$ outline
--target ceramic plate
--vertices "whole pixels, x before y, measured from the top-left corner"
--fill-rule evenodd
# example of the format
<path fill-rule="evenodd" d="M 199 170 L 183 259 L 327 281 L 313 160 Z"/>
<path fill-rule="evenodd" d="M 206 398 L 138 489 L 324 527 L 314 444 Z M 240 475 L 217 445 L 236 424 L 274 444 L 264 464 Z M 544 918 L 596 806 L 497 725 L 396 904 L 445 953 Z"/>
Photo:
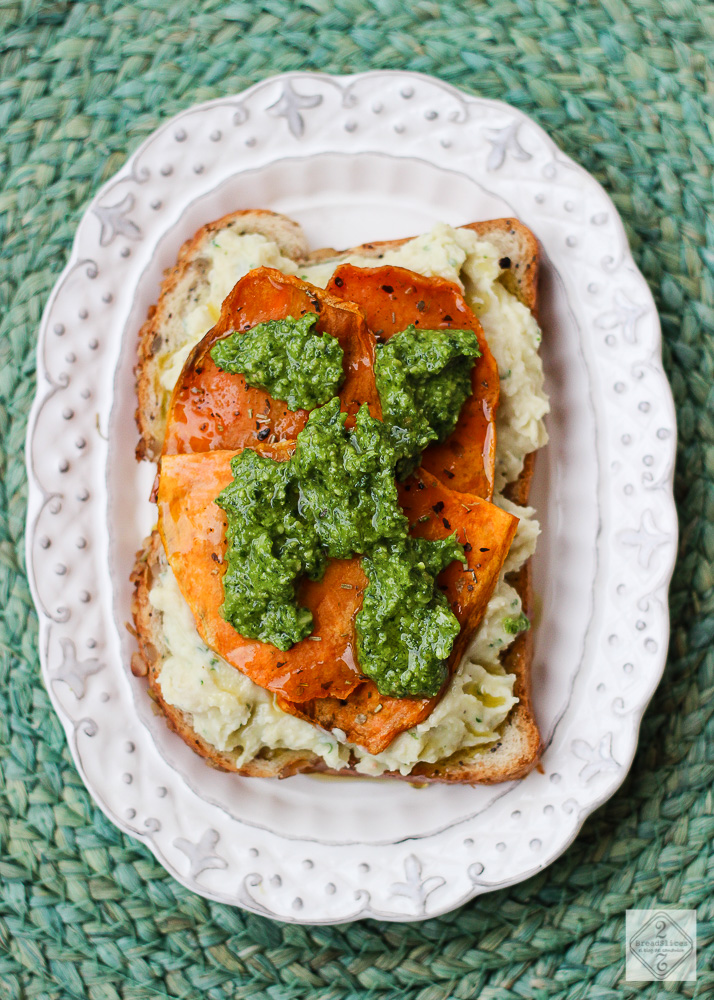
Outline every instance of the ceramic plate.
<path fill-rule="evenodd" d="M 42 675 L 64 726 L 77 767 L 94 799 L 117 826 L 141 840 L 176 879 L 206 897 L 287 921 L 330 924 L 368 916 L 410 921 L 446 912 L 482 892 L 513 884 L 544 868 L 570 844 L 586 817 L 619 787 L 632 761 L 642 713 L 663 671 L 668 639 L 667 589 L 676 550 L 676 519 L 672 493 L 676 417 L 661 363 L 659 321 L 645 281 L 633 263 L 620 219 L 606 193 L 528 118 L 506 104 L 474 98 L 427 76 L 377 71 L 348 78 L 301 73 L 269 79 L 236 96 L 189 109 L 156 131 L 93 200 L 80 224 L 69 263 L 49 300 L 40 329 L 37 395 L 28 430 L 29 501 L 26 562 L 39 615 Z M 544 249 L 542 300 L 543 357 L 551 403 L 550 444 L 539 456 L 532 497 L 544 529 L 533 567 L 539 603 L 533 670 L 535 710 L 547 743 L 542 768 L 522 781 L 493 787 L 414 787 L 401 783 L 299 776 L 283 782 L 240 778 L 210 770 L 153 714 L 144 683 L 130 674 L 130 569 L 154 515 L 148 498 L 154 468 L 134 462 L 134 360 L 137 332 L 181 243 L 206 221 L 249 206 L 282 211 L 301 222 L 313 248 L 420 234 L 438 220 L 456 224 L 513 214 L 534 230 Z"/>

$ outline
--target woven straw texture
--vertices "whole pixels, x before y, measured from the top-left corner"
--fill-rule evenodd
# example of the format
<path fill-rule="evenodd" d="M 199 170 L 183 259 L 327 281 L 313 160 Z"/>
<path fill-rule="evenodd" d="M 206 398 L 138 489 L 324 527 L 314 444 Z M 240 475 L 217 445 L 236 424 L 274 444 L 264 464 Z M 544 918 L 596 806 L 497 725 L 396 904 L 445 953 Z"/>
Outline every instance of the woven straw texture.
<path fill-rule="evenodd" d="M 213 0 L 191 3 L 0 0 L 0 473 L 0 998 L 150 1000 L 156 997 L 270 1000 L 411 1000 L 616 997 L 712 996 L 712 818 L 714 643 L 714 276 L 713 171 L 714 7 L 691 0 L 449 0 Z M 275 72 L 305 69 L 346 72 L 382 67 L 429 72 L 482 96 L 502 98 L 527 112 L 607 187 L 623 216 L 636 258 L 652 288 L 663 319 L 666 366 L 674 388 L 680 433 L 676 486 L 682 530 L 680 557 L 671 592 L 673 635 L 666 675 L 645 717 L 639 752 L 623 789 L 588 821 L 574 845 L 551 868 L 517 887 L 478 899 L 447 917 L 405 926 L 367 923 L 324 929 L 285 926 L 202 900 L 171 880 L 142 846 L 118 833 L 94 806 L 79 779 L 39 678 L 36 621 L 23 569 L 25 486 L 23 450 L 27 414 L 35 388 L 35 341 L 42 307 L 69 254 L 73 232 L 88 199 L 162 119 L 194 103 L 233 92 Z M 633 984 L 624 982 L 624 910 L 661 904 L 698 909 L 699 979 L 695 984 Z"/>

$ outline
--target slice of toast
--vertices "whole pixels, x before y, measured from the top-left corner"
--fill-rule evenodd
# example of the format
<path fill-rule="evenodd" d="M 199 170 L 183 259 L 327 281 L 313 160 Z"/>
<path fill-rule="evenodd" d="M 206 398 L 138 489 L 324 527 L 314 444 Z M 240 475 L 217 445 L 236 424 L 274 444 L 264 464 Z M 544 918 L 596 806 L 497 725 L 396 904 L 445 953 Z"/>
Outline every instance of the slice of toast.
<path fill-rule="evenodd" d="M 173 324 L 189 308 L 191 292 L 195 293 L 196 283 L 206 279 L 200 253 L 208 239 L 224 228 L 261 233 L 277 241 L 283 255 L 308 264 L 341 260 L 353 253 L 377 259 L 406 242 L 402 240 L 369 243 L 340 252 L 327 248 L 308 254 L 299 226 L 284 217 L 258 211 L 232 214 L 204 227 L 183 246 L 176 267 L 167 273 L 158 305 L 153 308 L 140 333 L 137 391 L 139 402 L 137 421 L 141 436 L 136 457 L 155 457 L 160 453 L 166 407 L 156 386 L 156 355 L 163 349 L 174 349 L 179 343 Z M 161 614 L 148 601 L 153 579 L 168 565 L 158 533 L 154 532 L 138 555 L 132 579 L 135 587 L 133 610 L 139 648 L 132 661 L 133 672 L 148 676 L 149 690 L 173 730 L 212 766 L 246 776 L 285 777 L 298 773 L 320 772 L 341 775 L 357 774 L 352 768 L 331 770 L 321 758 L 309 752 L 280 749 L 262 752 L 246 764 L 237 766 L 237 753 L 218 751 L 193 731 L 190 716 L 164 701 L 157 678 L 168 652 L 162 637 Z M 521 778 L 537 764 L 543 747 L 531 705 L 530 682 L 533 640 L 531 630 L 517 636 L 504 657 L 505 670 L 515 675 L 514 693 L 519 700 L 504 723 L 497 742 L 489 747 L 465 749 L 438 763 L 418 763 L 407 777 L 390 771 L 382 776 L 420 782 L 496 783 Z M 504 271 L 500 279 L 506 288 L 537 316 L 538 244 L 532 233 L 516 219 L 500 219 L 466 225 L 497 248 Z M 527 456 L 520 477 L 505 490 L 510 500 L 523 506 L 527 503 L 534 466 L 534 453 Z M 529 561 L 509 581 L 520 595 L 524 613 L 532 615 L 531 572 Z"/>

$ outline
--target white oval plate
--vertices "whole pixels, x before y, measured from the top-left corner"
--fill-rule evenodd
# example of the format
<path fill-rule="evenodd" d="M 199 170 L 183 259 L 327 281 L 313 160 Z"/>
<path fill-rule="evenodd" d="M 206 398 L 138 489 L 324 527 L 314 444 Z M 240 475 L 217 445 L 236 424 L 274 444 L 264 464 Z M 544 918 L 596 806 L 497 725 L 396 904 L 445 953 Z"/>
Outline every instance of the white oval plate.
<path fill-rule="evenodd" d="M 506 104 L 474 98 L 427 76 L 382 71 L 349 77 L 294 74 L 269 79 L 234 97 L 187 110 L 155 132 L 93 200 L 79 226 L 70 262 L 49 299 L 40 330 L 37 393 L 28 433 L 29 497 L 26 563 L 39 616 L 42 675 L 68 736 L 75 762 L 92 796 L 117 826 L 143 841 L 175 879 L 204 896 L 287 921 L 330 924 L 368 916 L 412 921 L 444 913 L 480 893 L 518 882 L 546 866 L 570 844 L 586 817 L 619 787 L 632 761 L 642 713 L 663 671 L 668 639 L 667 589 L 677 546 L 672 486 L 676 416 L 661 362 L 659 321 L 646 283 L 634 265 L 617 211 L 595 180 L 566 157 L 531 120 Z M 404 783 L 298 777 L 282 782 L 241 778 L 209 770 L 153 715 L 143 682 L 131 677 L 130 574 L 135 551 L 153 523 L 148 496 L 154 469 L 134 462 L 134 356 L 137 330 L 183 240 L 209 219 L 248 206 L 271 208 L 300 220 L 313 247 L 416 235 L 439 219 L 454 224 L 513 214 L 535 231 L 545 251 L 542 293 L 543 356 L 552 406 L 549 445 L 539 457 L 533 495 L 544 530 L 535 560 L 535 582 L 540 601 L 533 668 L 535 709 L 547 743 L 542 770 L 503 786 L 414 788 Z"/>

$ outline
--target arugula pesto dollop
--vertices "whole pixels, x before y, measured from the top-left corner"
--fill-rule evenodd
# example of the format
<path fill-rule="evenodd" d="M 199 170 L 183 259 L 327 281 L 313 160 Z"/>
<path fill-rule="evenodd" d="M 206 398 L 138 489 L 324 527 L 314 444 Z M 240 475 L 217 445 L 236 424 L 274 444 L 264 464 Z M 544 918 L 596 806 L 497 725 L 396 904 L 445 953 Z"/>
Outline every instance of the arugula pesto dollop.
<path fill-rule="evenodd" d="M 274 399 L 284 401 L 291 411 L 302 409 L 310 410 L 326 402 L 336 394 L 344 378 L 343 365 L 343 350 L 336 338 L 327 333 L 319 334 L 312 329 L 317 321 L 316 313 L 307 313 L 302 316 L 264 322 L 245 332 L 234 331 L 214 345 L 210 352 L 211 358 L 219 369 L 243 375 L 248 385 L 267 391 Z"/>
<path fill-rule="evenodd" d="M 395 697 L 437 695 L 448 675 L 446 662 L 461 628 L 444 594 L 435 587 L 435 577 L 454 560 L 465 561 L 463 547 L 452 537 L 436 541 L 408 537 L 389 543 L 379 543 L 361 562 L 370 583 L 363 596 L 363 605 L 356 617 L 358 658 L 361 670 L 375 682 L 381 694 Z"/>
<path fill-rule="evenodd" d="M 411 325 L 378 347 L 374 368 L 377 387 L 382 407 L 384 421 L 389 430 L 397 457 L 396 470 L 399 477 L 404 478 L 418 465 L 422 451 L 433 441 L 444 441 L 455 428 L 462 407 L 471 392 L 471 373 L 474 362 L 480 355 L 478 340 L 471 330 L 426 330 Z"/>
<path fill-rule="evenodd" d="M 310 519 L 321 542 L 330 558 L 345 558 L 365 553 L 382 540 L 407 537 L 408 521 L 399 507 L 394 472 L 394 452 L 387 429 L 382 422 L 371 417 L 367 405 L 363 404 L 358 412 L 353 430 L 345 430 L 346 413 L 340 412 L 340 400 L 336 396 L 322 408 L 312 413 L 304 430 L 299 433 L 293 462 L 299 483 L 301 513 Z"/>
<path fill-rule="evenodd" d="M 295 583 L 302 574 L 316 580 L 322 576 L 327 558 L 311 520 L 300 515 L 298 486 L 291 462 L 276 462 L 247 448 L 234 457 L 230 465 L 235 478 L 214 501 L 226 512 L 227 519 L 224 591 L 223 617 L 242 635 L 271 643 L 283 651 L 309 635 L 312 629 L 312 615 L 307 609 L 298 607 L 295 592 Z"/>

